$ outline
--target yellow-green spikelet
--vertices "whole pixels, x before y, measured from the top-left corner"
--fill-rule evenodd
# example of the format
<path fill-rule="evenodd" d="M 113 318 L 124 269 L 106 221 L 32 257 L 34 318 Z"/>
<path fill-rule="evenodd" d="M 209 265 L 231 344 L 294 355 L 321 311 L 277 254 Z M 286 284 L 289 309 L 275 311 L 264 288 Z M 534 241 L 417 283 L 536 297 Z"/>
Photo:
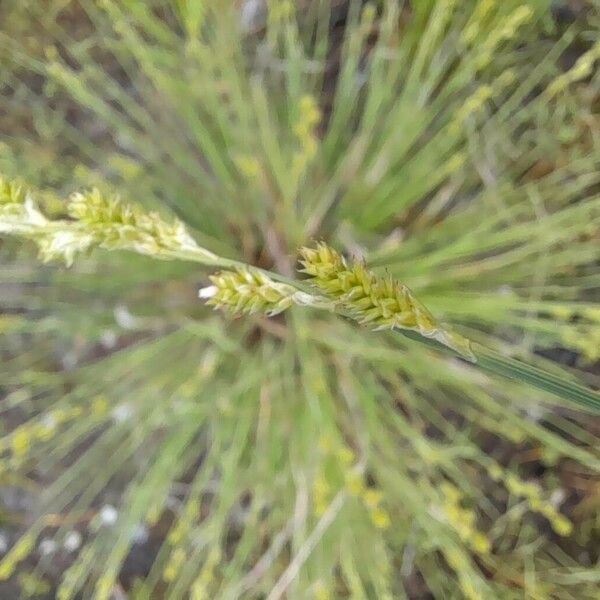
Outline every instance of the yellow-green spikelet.
<path fill-rule="evenodd" d="M 248 268 L 240 269 L 233 271 L 223 271 L 211 276 L 210 279 L 214 287 L 212 296 L 207 300 L 207 304 L 219 308 L 224 308 L 235 314 L 251 314 L 259 312 L 272 316 L 285 310 L 292 305 L 295 289 L 289 285 L 273 281 L 261 272 L 255 269 Z"/>
<path fill-rule="evenodd" d="M 404 329 L 414 331 L 428 338 L 432 338 L 453 349 L 466 358 L 474 359 L 468 340 L 440 326 L 425 306 L 418 301 L 410 289 L 389 276 L 381 277 L 368 270 L 362 262 L 357 261 L 349 262 L 338 252 L 324 243 L 319 243 L 315 249 L 305 247 L 300 249 L 302 271 L 310 276 L 314 284 L 331 299 L 336 300 L 349 315 L 360 323 L 372 326 L 376 329 Z"/>

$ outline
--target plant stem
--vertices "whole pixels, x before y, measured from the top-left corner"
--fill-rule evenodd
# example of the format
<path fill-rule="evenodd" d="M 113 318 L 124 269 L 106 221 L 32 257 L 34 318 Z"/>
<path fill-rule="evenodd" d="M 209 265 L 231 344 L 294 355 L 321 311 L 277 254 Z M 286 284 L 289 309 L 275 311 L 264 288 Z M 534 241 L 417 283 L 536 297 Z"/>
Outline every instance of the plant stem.
<path fill-rule="evenodd" d="M 477 360 L 474 364 L 487 371 L 515 381 L 521 381 L 585 408 L 596 414 L 600 414 L 600 393 L 584 386 L 576 382 L 516 359 L 502 355 L 495 351 L 480 344 L 471 342 L 471 348 Z M 405 336 L 443 352 L 462 358 L 458 353 L 434 340 L 426 338 L 410 331 L 401 331 Z"/>

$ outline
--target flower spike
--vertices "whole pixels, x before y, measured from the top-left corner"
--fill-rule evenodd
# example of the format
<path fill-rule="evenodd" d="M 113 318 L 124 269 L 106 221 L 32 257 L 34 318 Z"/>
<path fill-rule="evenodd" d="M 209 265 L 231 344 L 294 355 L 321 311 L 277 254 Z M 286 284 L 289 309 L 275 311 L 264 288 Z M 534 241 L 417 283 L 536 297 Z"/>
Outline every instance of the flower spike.
<path fill-rule="evenodd" d="M 199 297 L 206 300 L 208 305 L 225 309 L 234 314 L 253 314 L 258 312 L 273 316 L 282 312 L 294 304 L 305 306 L 323 307 L 327 303 L 324 299 L 305 293 L 290 285 L 274 281 L 260 270 L 249 267 L 239 268 L 234 271 L 223 271 L 209 277 L 212 285 L 200 290 Z"/>
<path fill-rule="evenodd" d="M 218 256 L 197 245 L 182 222 L 176 219 L 169 222 L 156 212 L 146 212 L 139 205 L 123 203 L 119 198 L 104 195 L 97 189 L 72 195 L 67 202 L 68 219 L 50 219 L 46 217 L 31 195 L 15 182 L 6 180 L 0 176 L 0 233 L 20 236 L 33 240 L 38 246 L 41 258 L 45 261 L 62 258 L 69 267 L 72 263 L 75 255 L 96 246 L 108 250 L 130 250 L 160 259 L 175 259 L 182 253 L 192 254 L 198 262 L 213 264 Z"/>
<path fill-rule="evenodd" d="M 457 352 L 466 359 L 476 361 L 467 339 L 442 327 L 424 305 L 418 301 L 410 289 L 389 276 L 381 277 L 368 270 L 362 262 L 355 261 L 350 263 L 338 252 L 324 243 L 319 243 L 316 248 L 300 248 L 302 271 L 310 276 L 314 285 L 329 298 L 337 302 L 340 307 L 359 323 L 367 324 L 377 330 L 386 329 L 402 329 L 414 331 L 425 337 L 434 339 Z"/>

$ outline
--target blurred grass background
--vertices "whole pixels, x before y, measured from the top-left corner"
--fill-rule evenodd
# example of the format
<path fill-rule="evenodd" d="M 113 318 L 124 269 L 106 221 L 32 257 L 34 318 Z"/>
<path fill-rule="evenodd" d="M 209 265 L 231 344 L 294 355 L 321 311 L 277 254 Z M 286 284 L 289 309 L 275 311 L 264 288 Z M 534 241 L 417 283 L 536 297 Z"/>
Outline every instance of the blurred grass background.
<path fill-rule="evenodd" d="M 186 264 L 155 262 L 137 255 L 92 253 L 70 268 L 40 264 L 30 246 L 0 240 L 0 389 L 3 425 L 0 502 L 0 596 L 54 598 L 597 598 L 600 579 L 599 418 L 573 411 L 521 383 L 502 381 L 392 334 L 369 332 L 330 315 L 294 310 L 283 317 L 228 319 L 205 308 L 196 296 L 208 273 Z M 62 215 L 68 193 L 92 185 L 183 219 L 199 242 L 218 253 L 291 275 L 298 245 L 320 238 L 409 284 L 432 311 L 468 337 L 598 388 L 600 351 L 599 14 L 596 3 L 542 1 L 248 1 L 4 0 L 0 6 L 0 172 L 34 189 L 50 214 Z"/>

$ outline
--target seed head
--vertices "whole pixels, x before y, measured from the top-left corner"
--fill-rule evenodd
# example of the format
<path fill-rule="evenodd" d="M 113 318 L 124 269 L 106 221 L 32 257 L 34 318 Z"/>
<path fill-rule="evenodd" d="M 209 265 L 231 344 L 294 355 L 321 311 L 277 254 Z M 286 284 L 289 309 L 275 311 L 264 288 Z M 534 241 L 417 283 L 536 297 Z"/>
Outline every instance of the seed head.
<path fill-rule="evenodd" d="M 305 247 L 300 250 L 302 271 L 310 276 L 314 285 L 328 297 L 336 301 L 343 310 L 360 323 L 369 325 L 377 329 L 405 329 L 417 332 L 425 337 L 432 338 L 453 349 L 470 360 L 474 359 L 468 340 L 441 327 L 430 312 L 416 298 L 409 288 L 394 280 L 391 276 L 381 277 L 368 270 L 362 262 L 349 262 L 335 250 L 321 242 L 315 249 Z"/>
<path fill-rule="evenodd" d="M 203 251 L 207 257 L 216 258 L 212 253 L 199 248 L 181 221 L 175 219 L 172 223 L 165 221 L 157 212 L 145 212 L 138 205 L 122 203 L 119 198 L 103 196 L 99 190 L 95 189 L 89 192 L 74 194 L 70 199 L 68 206 L 69 215 L 76 221 L 84 226 L 84 230 L 94 237 L 96 244 L 106 249 L 128 249 L 165 259 L 168 252 L 186 250 Z"/>
<path fill-rule="evenodd" d="M 200 298 L 206 299 L 208 305 L 225 309 L 234 314 L 253 314 L 258 312 L 273 316 L 287 309 L 293 304 L 323 307 L 323 299 L 300 291 L 291 285 L 274 281 L 261 271 L 251 268 L 240 268 L 234 271 L 223 271 L 209 277 L 212 285 L 200 290 L 199 294 Z"/>
<path fill-rule="evenodd" d="M 177 253 L 190 252 L 207 262 L 215 261 L 216 255 L 197 245 L 182 222 L 176 219 L 170 222 L 155 212 L 145 212 L 139 205 L 122 203 L 119 198 L 106 196 L 96 189 L 86 192 L 73 194 L 68 201 L 67 210 L 70 220 L 48 219 L 30 194 L 24 192 L 21 186 L 0 177 L 0 233 L 23 236 L 37 242 L 42 260 L 63 259 L 70 266 L 75 255 L 96 246 L 109 250 L 131 250 L 163 259 L 173 259 Z"/>

